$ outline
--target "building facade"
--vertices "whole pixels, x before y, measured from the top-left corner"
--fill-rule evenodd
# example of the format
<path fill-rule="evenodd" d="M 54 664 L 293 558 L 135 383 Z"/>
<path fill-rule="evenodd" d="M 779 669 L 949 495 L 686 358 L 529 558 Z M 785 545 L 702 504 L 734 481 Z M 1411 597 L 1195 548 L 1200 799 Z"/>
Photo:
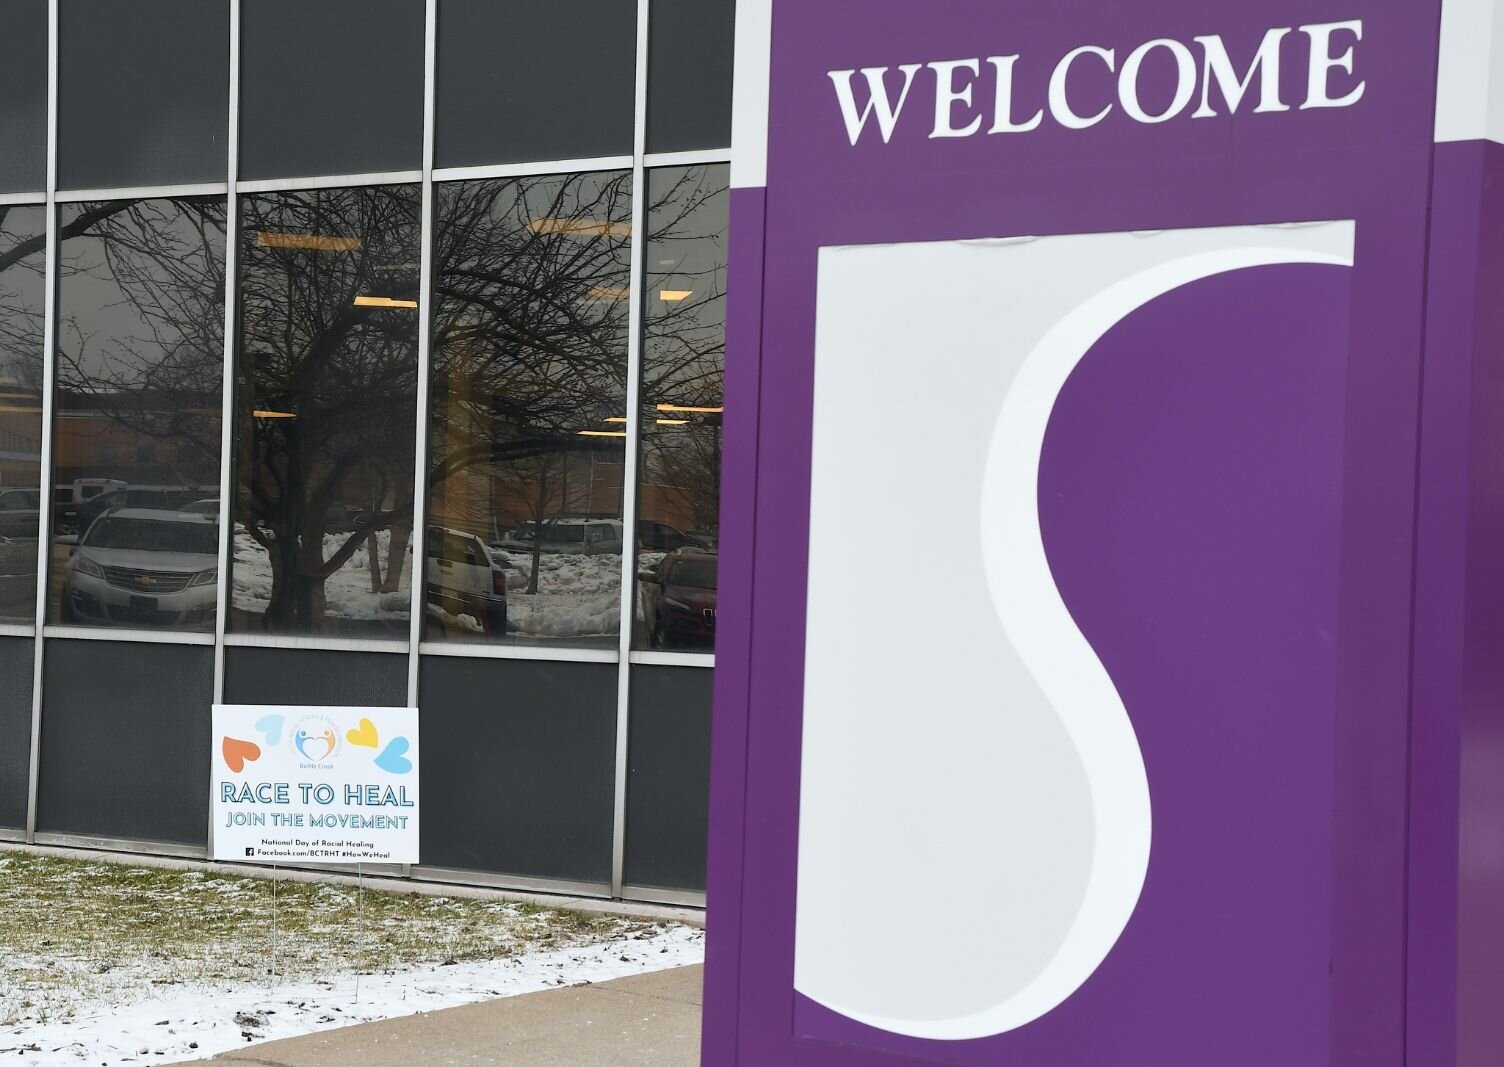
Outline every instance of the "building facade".
<path fill-rule="evenodd" d="M 386 874 L 688 904 L 703 902 L 723 403 L 733 12 L 732 0 L 596 0 L 506 6 L 481 0 L 19 0 L 6 10 L 8 63 L 0 74 L 0 838 L 198 857 L 207 847 L 209 709 L 213 703 L 419 706 L 426 754 L 422 864 Z"/>

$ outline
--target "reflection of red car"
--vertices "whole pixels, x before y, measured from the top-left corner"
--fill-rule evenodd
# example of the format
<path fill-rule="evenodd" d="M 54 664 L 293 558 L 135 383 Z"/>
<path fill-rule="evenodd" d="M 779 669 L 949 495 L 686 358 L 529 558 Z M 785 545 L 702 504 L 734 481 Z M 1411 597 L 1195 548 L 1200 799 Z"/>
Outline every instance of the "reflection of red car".
<path fill-rule="evenodd" d="M 655 571 L 640 574 L 645 600 L 645 621 L 651 646 L 657 648 L 688 646 L 713 647 L 716 627 L 716 602 L 717 556 L 686 548 L 667 554 Z"/>

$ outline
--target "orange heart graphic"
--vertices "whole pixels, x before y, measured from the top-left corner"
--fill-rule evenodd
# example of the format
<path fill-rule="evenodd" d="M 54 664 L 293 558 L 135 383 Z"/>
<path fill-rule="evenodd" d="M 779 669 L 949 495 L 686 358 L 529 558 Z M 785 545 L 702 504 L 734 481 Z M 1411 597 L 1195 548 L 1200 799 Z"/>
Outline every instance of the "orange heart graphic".
<path fill-rule="evenodd" d="M 259 759 L 261 752 L 260 747 L 254 743 L 225 736 L 222 743 L 222 754 L 228 768 L 234 773 L 242 772 L 247 761 L 253 762 Z"/>
<path fill-rule="evenodd" d="M 377 728 L 368 718 L 363 718 L 359 721 L 358 728 L 347 731 L 346 737 L 348 742 L 354 746 L 373 748 L 378 747 L 379 739 Z"/>

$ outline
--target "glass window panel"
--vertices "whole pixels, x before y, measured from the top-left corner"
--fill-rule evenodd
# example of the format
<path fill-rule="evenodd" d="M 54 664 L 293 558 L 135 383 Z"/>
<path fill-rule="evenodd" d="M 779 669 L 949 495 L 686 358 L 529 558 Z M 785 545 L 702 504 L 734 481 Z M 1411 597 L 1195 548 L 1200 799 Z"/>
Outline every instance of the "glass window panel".
<path fill-rule="evenodd" d="M 437 166 L 479 165 L 521 161 L 571 159 L 630 154 L 633 147 L 634 72 L 637 7 L 635 0 L 572 0 L 568 3 L 506 3 L 495 0 L 442 0 L 439 13 L 435 149 Z"/>
<path fill-rule="evenodd" d="M 46 183 L 46 106 L 48 39 L 48 6 L 46 0 L 14 0 L 4 7 L 5 61 L 0 67 L 0 192 L 30 192 L 42 190 Z"/>
<path fill-rule="evenodd" d="M 67 204 L 59 208 L 60 272 L 55 376 L 53 562 L 48 618 L 53 623 L 140 629 L 213 630 L 216 609 L 224 308 L 225 201 L 208 197 Z"/>
<path fill-rule="evenodd" d="M 649 63 L 647 151 L 662 152 L 723 148 L 730 145 L 734 43 L 735 0 L 652 0 Z"/>
<path fill-rule="evenodd" d="M 0 623 L 29 624 L 35 620 L 37 541 L 40 525 L 43 321 L 45 281 L 45 208 L 0 206 Z"/>
<path fill-rule="evenodd" d="M 619 633 L 632 189 L 629 171 L 447 183 L 437 188 L 431 441 L 428 480 L 427 638 L 614 647 Z"/>
<path fill-rule="evenodd" d="M 238 341 L 232 609 L 228 622 L 231 631 L 397 638 L 408 637 L 417 361 L 420 193 L 416 184 L 251 195 L 241 198 L 241 264 Z"/>
<path fill-rule="evenodd" d="M 243 5 L 241 51 L 240 177 L 245 179 L 374 173 L 418 169 L 422 162 L 424 0 L 254 0 Z"/>
<path fill-rule="evenodd" d="M 153 0 L 149 3 L 114 0 L 64 0 L 59 6 L 58 178 L 61 189 L 98 189 L 224 181 L 227 169 L 229 50 L 228 4 L 203 0 Z"/>
<path fill-rule="evenodd" d="M 724 372 L 729 167 L 716 165 L 651 170 L 648 174 L 648 241 L 645 252 L 640 480 L 637 523 L 639 586 L 636 642 L 639 647 L 702 652 L 714 649 L 717 615 L 717 562 Z"/>

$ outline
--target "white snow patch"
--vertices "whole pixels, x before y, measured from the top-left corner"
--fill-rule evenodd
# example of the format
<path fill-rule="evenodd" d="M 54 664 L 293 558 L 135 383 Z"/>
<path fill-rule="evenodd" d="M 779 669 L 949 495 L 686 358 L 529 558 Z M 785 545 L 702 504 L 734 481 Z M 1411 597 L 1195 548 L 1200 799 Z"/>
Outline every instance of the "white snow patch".
<path fill-rule="evenodd" d="M 0 1062 L 31 1066 L 161 1064 L 206 1057 L 268 1041 L 558 987 L 597 982 L 702 962 L 704 931 L 672 926 L 647 936 L 627 936 L 596 945 L 530 953 L 507 959 L 414 969 L 359 977 L 343 973 L 274 986 L 231 984 L 172 986 L 146 999 L 86 1003 L 67 1020 L 21 1023 L 11 1032 L 0 1034 Z"/>

